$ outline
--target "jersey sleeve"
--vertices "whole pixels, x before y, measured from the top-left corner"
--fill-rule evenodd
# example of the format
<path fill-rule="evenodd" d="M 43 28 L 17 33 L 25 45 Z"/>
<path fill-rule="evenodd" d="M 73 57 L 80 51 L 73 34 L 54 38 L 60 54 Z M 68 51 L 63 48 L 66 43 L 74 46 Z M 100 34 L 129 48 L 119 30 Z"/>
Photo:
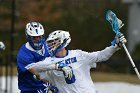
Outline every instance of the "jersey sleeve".
<path fill-rule="evenodd" d="M 91 68 L 96 68 L 97 67 L 97 63 L 93 63 L 89 66 L 91 66 Z"/>
<path fill-rule="evenodd" d="M 18 71 L 22 71 L 23 72 L 27 70 L 25 67 L 30 64 L 34 62 L 35 62 L 34 56 L 28 51 L 25 50 L 25 47 L 21 47 L 21 48 L 18 53 L 17 56 L 17 63 Z"/>
<path fill-rule="evenodd" d="M 54 85 L 54 81 L 52 77 L 53 77 L 52 72 L 50 71 L 44 71 L 46 72 L 41 72 L 39 73 L 40 79 L 46 81 L 46 80 L 50 82 L 50 83 Z"/>
<path fill-rule="evenodd" d="M 94 52 L 87 52 L 83 51 L 81 52 L 81 56 L 83 59 L 84 60 L 89 64 L 92 66 L 92 65 L 96 65 L 93 63 L 105 61 L 109 59 L 113 54 L 114 53 L 118 50 L 113 46 L 109 46 L 111 47 L 107 47 L 103 50 Z"/>
<path fill-rule="evenodd" d="M 25 67 L 27 70 L 32 69 L 36 70 L 34 71 L 38 73 L 47 71 L 51 70 L 55 70 L 56 68 L 56 67 L 55 63 L 49 63 L 49 61 L 45 60 L 41 61 L 38 61 L 40 62 L 30 64 Z"/>

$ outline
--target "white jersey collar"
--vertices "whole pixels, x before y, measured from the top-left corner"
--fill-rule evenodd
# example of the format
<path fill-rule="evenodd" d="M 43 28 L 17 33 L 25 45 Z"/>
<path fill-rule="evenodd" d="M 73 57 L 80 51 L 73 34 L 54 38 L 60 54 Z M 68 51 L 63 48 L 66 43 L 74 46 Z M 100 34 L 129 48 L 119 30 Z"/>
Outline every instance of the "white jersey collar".
<path fill-rule="evenodd" d="M 45 52 L 45 51 L 44 44 L 42 48 L 43 49 L 38 50 L 34 50 L 30 45 L 28 41 L 25 45 L 25 47 L 31 51 L 33 51 L 43 56 L 44 56 Z"/>

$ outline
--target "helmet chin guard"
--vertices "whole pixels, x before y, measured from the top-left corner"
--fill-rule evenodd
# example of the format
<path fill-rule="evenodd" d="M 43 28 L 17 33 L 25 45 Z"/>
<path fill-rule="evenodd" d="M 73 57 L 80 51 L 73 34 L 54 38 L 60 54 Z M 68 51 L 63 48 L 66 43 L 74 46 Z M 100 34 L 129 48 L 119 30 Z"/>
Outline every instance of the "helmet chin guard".
<path fill-rule="evenodd" d="M 68 46 L 71 40 L 69 32 L 61 30 L 57 30 L 53 32 L 49 35 L 49 36 L 46 41 L 47 43 L 48 49 L 48 53 L 49 51 L 50 56 L 53 56 L 58 52 L 64 48 L 67 47 L 67 44 Z"/>

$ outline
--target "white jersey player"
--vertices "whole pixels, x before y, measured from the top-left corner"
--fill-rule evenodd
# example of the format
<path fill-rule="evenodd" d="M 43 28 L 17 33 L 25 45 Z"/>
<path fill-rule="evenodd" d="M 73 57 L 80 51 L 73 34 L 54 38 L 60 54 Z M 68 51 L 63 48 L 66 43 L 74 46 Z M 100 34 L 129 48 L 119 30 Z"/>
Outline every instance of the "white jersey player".
<path fill-rule="evenodd" d="M 117 41 L 115 38 L 114 44 L 109 47 L 108 47 L 101 51 L 93 52 L 87 52 L 80 50 L 66 50 L 67 44 L 68 46 L 71 40 L 69 32 L 58 30 L 56 31 L 52 32 L 46 40 L 48 44 L 48 50 L 51 56 L 40 62 L 36 63 L 28 68 L 37 73 L 35 74 L 38 75 L 41 80 L 47 80 L 56 85 L 60 93 L 96 93 L 96 89 L 90 75 L 90 70 L 93 65 L 94 64 L 98 62 L 105 61 L 109 59 L 119 48 L 117 44 L 118 44 L 121 42 L 126 43 L 126 40 L 122 34 L 120 37 L 117 37 Z M 65 73 L 62 72 L 57 70 L 61 67 L 67 67 L 67 69 L 65 69 Z M 55 70 L 47 71 L 50 69 L 54 69 Z M 69 79 L 69 81 L 66 80 Z"/>

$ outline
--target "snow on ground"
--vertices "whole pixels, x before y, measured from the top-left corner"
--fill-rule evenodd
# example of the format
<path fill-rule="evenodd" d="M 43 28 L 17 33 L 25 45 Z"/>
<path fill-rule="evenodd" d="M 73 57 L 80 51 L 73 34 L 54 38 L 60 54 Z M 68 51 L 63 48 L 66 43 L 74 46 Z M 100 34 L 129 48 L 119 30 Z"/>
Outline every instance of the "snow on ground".
<path fill-rule="evenodd" d="M 140 93 L 140 84 L 133 84 L 122 82 L 96 82 L 95 85 L 99 92 L 100 93 Z"/>
<path fill-rule="evenodd" d="M 140 84 L 134 84 L 122 82 L 117 82 L 113 81 L 115 82 L 96 82 L 95 85 L 99 92 L 100 93 L 140 93 Z M 19 91 L 17 87 L 17 77 L 12 77 L 12 84 L 13 82 L 12 87 L 12 92 L 11 92 L 8 90 L 8 93 L 15 93 L 19 93 Z M 2 90 L 6 89 L 5 88 L 5 77 L 0 77 L 0 89 L 0 93 L 5 93 L 1 91 Z M 10 78 L 7 79 L 9 80 L 8 83 L 10 80 Z M 11 88 L 8 87 L 9 90 Z M 8 86 L 10 85 L 9 83 Z"/>

